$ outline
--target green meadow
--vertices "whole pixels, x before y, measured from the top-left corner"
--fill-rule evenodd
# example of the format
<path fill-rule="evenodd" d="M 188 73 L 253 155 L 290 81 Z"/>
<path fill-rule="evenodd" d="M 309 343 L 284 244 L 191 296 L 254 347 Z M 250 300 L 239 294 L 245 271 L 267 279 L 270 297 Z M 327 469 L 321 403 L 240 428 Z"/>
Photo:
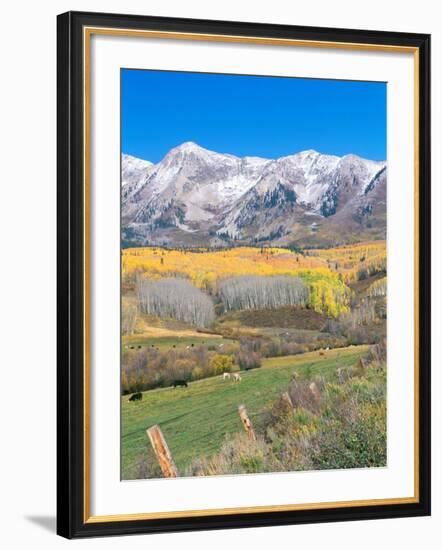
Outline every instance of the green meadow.
<path fill-rule="evenodd" d="M 183 473 L 194 458 L 209 457 L 218 451 L 226 435 L 235 433 L 243 429 L 238 413 L 238 405 L 245 404 L 252 422 L 259 421 L 259 416 L 267 406 L 271 404 L 280 393 L 286 390 L 294 373 L 298 373 L 301 378 L 309 378 L 316 375 L 324 376 L 328 380 L 333 380 L 338 367 L 347 367 L 355 364 L 358 358 L 366 353 L 368 349 L 367 344 L 329 350 L 322 355 L 317 351 L 288 356 L 263 359 L 262 367 L 245 372 L 241 371 L 242 382 L 225 381 L 219 376 L 191 382 L 187 388 L 162 388 L 143 392 L 142 401 L 129 402 L 129 396 L 122 396 L 122 479 L 133 479 L 137 477 L 136 468 L 137 458 L 150 451 L 150 444 L 145 430 L 156 424 L 161 428 L 180 473 Z"/>

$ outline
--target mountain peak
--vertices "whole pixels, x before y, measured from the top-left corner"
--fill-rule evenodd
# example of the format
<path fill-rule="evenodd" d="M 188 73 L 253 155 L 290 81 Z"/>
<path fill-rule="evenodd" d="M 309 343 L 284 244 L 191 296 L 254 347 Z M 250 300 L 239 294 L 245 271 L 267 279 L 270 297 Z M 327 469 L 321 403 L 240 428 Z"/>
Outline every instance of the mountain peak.
<path fill-rule="evenodd" d="M 359 162 L 367 164 L 372 164 L 383 165 L 387 162 L 382 160 L 378 161 L 364 158 L 358 155 L 351 153 L 350 153 L 341 157 L 341 161 L 355 162 Z"/>
<path fill-rule="evenodd" d="M 316 156 L 321 154 L 317 151 L 313 149 L 309 149 L 307 150 L 301 151 L 295 154 L 306 157 L 307 156 Z"/>
<path fill-rule="evenodd" d="M 165 157 L 169 161 L 174 163 L 177 162 L 181 163 L 182 161 L 199 162 L 207 164 L 214 164 L 225 163 L 230 164 L 238 162 L 240 159 L 233 155 L 226 153 L 220 153 L 203 147 L 196 143 L 191 141 L 187 141 L 170 150 Z"/>
<path fill-rule="evenodd" d="M 196 143 L 192 141 L 186 141 L 174 148 L 173 151 L 186 152 L 193 152 L 206 151 L 205 149 Z"/>
<path fill-rule="evenodd" d="M 241 157 L 209 150 L 192 141 L 186 141 L 168 152 L 161 162 L 149 167 L 131 157 L 123 157 L 122 168 L 123 198 L 122 211 L 124 225 L 137 243 L 167 242 L 171 245 L 199 245 L 212 242 L 218 246 L 220 239 L 240 238 L 248 242 L 263 240 L 287 242 L 295 236 L 293 228 L 307 233 L 307 240 L 316 238 L 309 228 L 312 220 L 321 220 L 326 237 L 326 227 L 334 220 L 345 221 L 353 228 L 355 219 L 359 220 L 357 229 L 368 235 L 384 234 L 384 225 L 380 216 L 380 226 L 376 227 L 375 213 L 382 212 L 386 178 L 383 169 L 385 164 L 361 159 L 353 154 L 340 157 L 321 153 L 311 148 L 289 156 L 276 159 L 265 159 L 258 157 Z"/>
<path fill-rule="evenodd" d="M 121 157 L 123 162 L 127 165 L 128 163 L 132 163 L 137 164 L 140 166 L 144 165 L 146 166 L 150 166 L 154 164 L 151 161 L 137 157 L 134 156 L 129 154 L 123 153 L 121 153 Z"/>

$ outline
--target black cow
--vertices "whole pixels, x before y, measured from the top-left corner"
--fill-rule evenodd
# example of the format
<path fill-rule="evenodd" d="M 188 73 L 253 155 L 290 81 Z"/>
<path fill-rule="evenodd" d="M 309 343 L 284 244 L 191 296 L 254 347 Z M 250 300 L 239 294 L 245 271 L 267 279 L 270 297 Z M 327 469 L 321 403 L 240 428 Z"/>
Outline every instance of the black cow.
<path fill-rule="evenodd" d="M 186 381 L 184 380 L 174 380 L 172 384 L 173 387 L 175 388 L 179 386 L 186 387 L 188 387 L 188 385 Z"/>
<path fill-rule="evenodd" d="M 137 393 L 132 394 L 130 398 L 129 397 L 129 401 L 137 401 L 142 399 L 142 394 L 141 392 L 137 392 Z"/>

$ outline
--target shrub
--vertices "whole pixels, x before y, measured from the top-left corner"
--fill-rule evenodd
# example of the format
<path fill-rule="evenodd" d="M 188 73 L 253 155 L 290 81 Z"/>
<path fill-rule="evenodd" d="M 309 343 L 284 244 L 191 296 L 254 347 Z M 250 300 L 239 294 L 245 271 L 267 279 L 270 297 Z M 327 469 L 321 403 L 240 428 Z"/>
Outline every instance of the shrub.
<path fill-rule="evenodd" d="M 259 353 L 251 351 L 252 352 L 246 351 L 240 351 L 237 355 L 237 360 L 241 371 L 242 370 L 249 370 L 261 367 L 262 363 L 261 355 Z"/>
<path fill-rule="evenodd" d="M 176 379 L 195 380 L 210 377 L 233 369 L 235 365 L 234 356 L 238 344 L 231 344 L 218 349 L 218 353 L 209 352 L 205 346 L 188 347 L 190 349 L 179 349 L 172 348 L 160 351 L 154 348 L 148 348 L 129 350 L 123 350 L 122 367 L 121 388 L 122 394 L 130 393 L 168 386 Z"/>
<path fill-rule="evenodd" d="M 218 375 L 224 372 L 231 372 L 234 367 L 234 361 L 232 356 L 216 354 L 210 358 L 210 367 L 212 371 L 213 375 Z"/>
<path fill-rule="evenodd" d="M 192 370 L 191 379 L 194 380 L 199 380 L 203 378 L 204 376 L 204 372 L 202 368 L 197 366 Z"/>
<path fill-rule="evenodd" d="M 341 315 L 335 319 L 328 319 L 325 324 L 322 330 L 336 337 L 345 337 L 347 344 L 359 345 L 364 343 L 375 344 L 382 340 L 385 336 L 386 323 L 385 325 L 386 308 L 378 302 L 380 300 L 368 297 L 355 303 L 351 311 Z"/>
<path fill-rule="evenodd" d="M 188 358 L 174 358 L 173 364 L 171 370 L 175 379 L 190 379 L 190 374 L 193 370 L 194 366 L 194 362 Z M 172 353 L 171 356 L 172 358 Z"/>
<path fill-rule="evenodd" d="M 288 389 L 288 393 L 295 409 L 302 408 L 311 412 L 318 413 L 321 408 L 323 401 L 322 391 L 319 385 L 316 381 L 308 380 L 297 380 L 295 379 L 291 381 Z"/>
<path fill-rule="evenodd" d="M 219 453 L 209 459 L 199 458 L 194 460 L 187 469 L 186 474 L 192 476 L 225 475 L 281 471 L 281 467 L 278 463 L 271 451 L 271 449 L 260 437 L 255 441 L 248 439 L 246 434 L 241 433 L 233 436 L 227 435 Z"/>
<path fill-rule="evenodd" d="M 261 339 L 251 338 L 242 338 L 240 341 L 240 347 L 239 351 L 236 355 L 237 362 L 241 370 L 248 370 L 261 367 L 262 363 L 262 358 L 261 351 L 263 346 Z"/>
<path fill-rule="evenodd" d="M 155 456 L 153 451 L 150 446 L 141 454 L 135 459 L 135 463 L 133 469 L 128 474 L 126 479 L 143 479 L 162 478 L 163 476 L 161 469 Z"/>
<path fill-rule="evenodd" d="M 382 339 L 378 344 L 371 346 L 369 351 L 370 357 L 372 362 L 375 362 L 379 364 L 386 361 L 387 355 L 387 348 L 386 339 Z"/>
<path fill-rule="evenodd" d="M 313 465 L 321 469 L 356 468 L 379 466 L 386 466 L 386 405 L 384 401 L 378 404 L 370 404 L 357 407 L 349 401 L 347 405 L 347 410 L 337 418 L 336 416 L 325 421 L 314 440 L 312 458 Z"/>

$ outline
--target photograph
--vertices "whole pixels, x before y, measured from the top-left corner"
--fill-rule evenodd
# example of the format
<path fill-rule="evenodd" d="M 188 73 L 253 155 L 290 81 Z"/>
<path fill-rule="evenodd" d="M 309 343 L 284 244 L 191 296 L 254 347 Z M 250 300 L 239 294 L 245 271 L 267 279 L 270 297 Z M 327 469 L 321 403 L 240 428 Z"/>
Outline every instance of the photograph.
<path fill-rule="evenodd" d="M 387 468 L 387 440 L 387 82 L 120 68 L 121 188 L 121 289 L 121 480 L 206 476 L 228 476 L 326 470 Z"/>

